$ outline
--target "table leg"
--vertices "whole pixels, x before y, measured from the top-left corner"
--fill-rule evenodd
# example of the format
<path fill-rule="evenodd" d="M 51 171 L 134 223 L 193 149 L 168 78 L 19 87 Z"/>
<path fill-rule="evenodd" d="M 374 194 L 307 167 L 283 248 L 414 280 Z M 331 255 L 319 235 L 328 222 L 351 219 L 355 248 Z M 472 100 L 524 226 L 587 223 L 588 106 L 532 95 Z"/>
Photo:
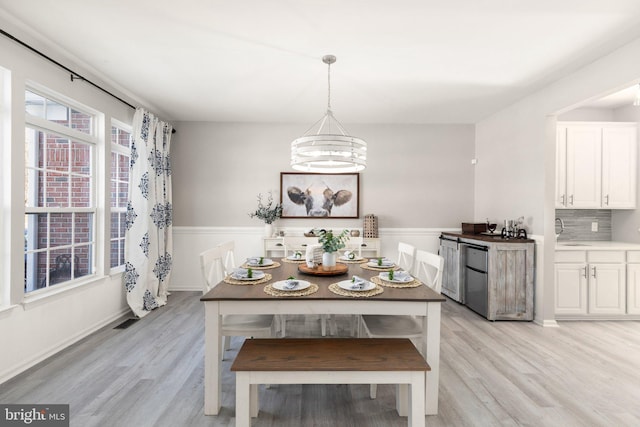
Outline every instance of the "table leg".
<path fill-rule="evenodd" d="M 423 321 L 423 342 L 427 343 L 426 358 L 431 370 L 426 373 L 425 402 L 425 413 L 428 415 L 437 415 L 438 411 L 439 371 L 440 345 L 441 304 L 441 302 L 427 302 L 427 315 Z"/>
<path fill-rule="evenodd" d="M 221 318 L 219 312 L 219 304 L 215 301 L 205 302 L 205 363 L 204 368 L 205 372 L 204 385 L 204 411 L 205 415 L 218 415 L 220 408 L 221 384 L 221 360 L 222 356 L 221 341 Z"/>

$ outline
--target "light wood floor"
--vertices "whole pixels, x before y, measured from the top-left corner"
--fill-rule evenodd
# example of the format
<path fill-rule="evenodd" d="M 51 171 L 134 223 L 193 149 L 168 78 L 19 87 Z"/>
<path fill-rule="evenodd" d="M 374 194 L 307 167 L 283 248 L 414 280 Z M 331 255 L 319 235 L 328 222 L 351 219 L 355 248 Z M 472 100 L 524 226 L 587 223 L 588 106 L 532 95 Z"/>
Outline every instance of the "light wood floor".
<path fill-rule="evenodd" d="M 488 322 L 455 302 L 447 301 L 443 306 L 439 415 L 426 417 L 428 426 L 640 426 L 640 322 L 562 322 L 560 328 L 544 328 L 525 322 Z M 234 426 L 234 376 L 227 370 L 241 341 L 235 339 L 224 363 L 223 407 L 219 416 L 203 416 L 203 305 L 198 292 L 176 292 L 170 297 L 168 306 L 157 310 L 127 329 L 113 329 L 117 322 L 0 386 L 0 403 L 70 403 L 71 426 L 92 426 Z M 261 411 L 253 426 L 383 427 L 406 426 L 406 418 L 397 417 L 394 407 L 393 386 L 380 385 L 377 400 L 369 400 L 367 385 L 279 385 L 261 391 Z M 292 316 L 287 326 L 288 332 L 299 336 L 319 336 L 319 318 Z M 338 318 L 338 334 L 346 334 L 349 320 Z"/>

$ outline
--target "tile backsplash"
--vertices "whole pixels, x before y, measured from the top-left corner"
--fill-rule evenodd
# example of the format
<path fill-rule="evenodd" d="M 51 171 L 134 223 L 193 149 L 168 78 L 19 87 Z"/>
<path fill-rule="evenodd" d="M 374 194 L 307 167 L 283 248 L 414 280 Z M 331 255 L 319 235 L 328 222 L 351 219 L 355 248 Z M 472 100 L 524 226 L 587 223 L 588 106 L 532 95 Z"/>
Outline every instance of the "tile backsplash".
<path fill-rule="evenodd" d="M 556 209 L 556 218 L 560 218 L 564 221 L 565 229 L 558 239 L 558 241 L 610 241 L 612 236 L 611 227 L 611 210 L 563 209 Z M 598 232 L 591 231 L 593 222 L 598 222 Z M 556 233 L 560 232 L 560 225 L 556 221 Z"/>

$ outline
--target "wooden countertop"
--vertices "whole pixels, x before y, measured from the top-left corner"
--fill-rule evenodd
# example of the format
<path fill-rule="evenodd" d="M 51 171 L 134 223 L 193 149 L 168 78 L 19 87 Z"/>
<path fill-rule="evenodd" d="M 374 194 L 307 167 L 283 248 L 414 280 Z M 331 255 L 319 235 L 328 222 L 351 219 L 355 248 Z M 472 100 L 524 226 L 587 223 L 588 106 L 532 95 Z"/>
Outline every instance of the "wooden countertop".
<path fill-rule="evenodd" d="M 502 238 L 499 232 L 494 233 L 494 235 L 474 234 L 467 234 L 447 232 L 442 232 L 442 236 L 443 235 L 459 238 L 477 240 L 486 242 L 499 243 L 535 243 L 534 239 L 519 239 L 515 238 L 505 239 Z"/>

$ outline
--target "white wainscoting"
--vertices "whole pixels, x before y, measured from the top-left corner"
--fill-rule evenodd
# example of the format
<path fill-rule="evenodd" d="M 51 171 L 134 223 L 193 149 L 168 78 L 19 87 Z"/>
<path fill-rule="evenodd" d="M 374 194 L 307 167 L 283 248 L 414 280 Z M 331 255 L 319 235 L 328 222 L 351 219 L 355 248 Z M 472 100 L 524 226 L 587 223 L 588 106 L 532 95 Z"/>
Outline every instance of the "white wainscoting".
<path fill-rule="evenodd" d="M 235 241 L 236 249 L 236 263 L 240 264 L 245 258 L 262 254 L 263 248 L 264 227 L 201 227 L 173 226 L 173 235 L 174 255 L 170 291 L 203 290 L 203 280 L 201 276 L 199 260 L 199 254 L 207 249 L 229 240 Z M 442 228 L 381 228 L 378 233 L 381 240 L 381 255 L 396 259 L 398 243 L 402 241 L 413 245 L 420 249 L 435 253 L 438 252 L 439 242 L 438 238 L 443 231 L 460 233 L 460 229 Z M 308 229 L 298 228 L 284 228 L 277 231 L 283 230 L 287 235 L 301 235 Z"/>

